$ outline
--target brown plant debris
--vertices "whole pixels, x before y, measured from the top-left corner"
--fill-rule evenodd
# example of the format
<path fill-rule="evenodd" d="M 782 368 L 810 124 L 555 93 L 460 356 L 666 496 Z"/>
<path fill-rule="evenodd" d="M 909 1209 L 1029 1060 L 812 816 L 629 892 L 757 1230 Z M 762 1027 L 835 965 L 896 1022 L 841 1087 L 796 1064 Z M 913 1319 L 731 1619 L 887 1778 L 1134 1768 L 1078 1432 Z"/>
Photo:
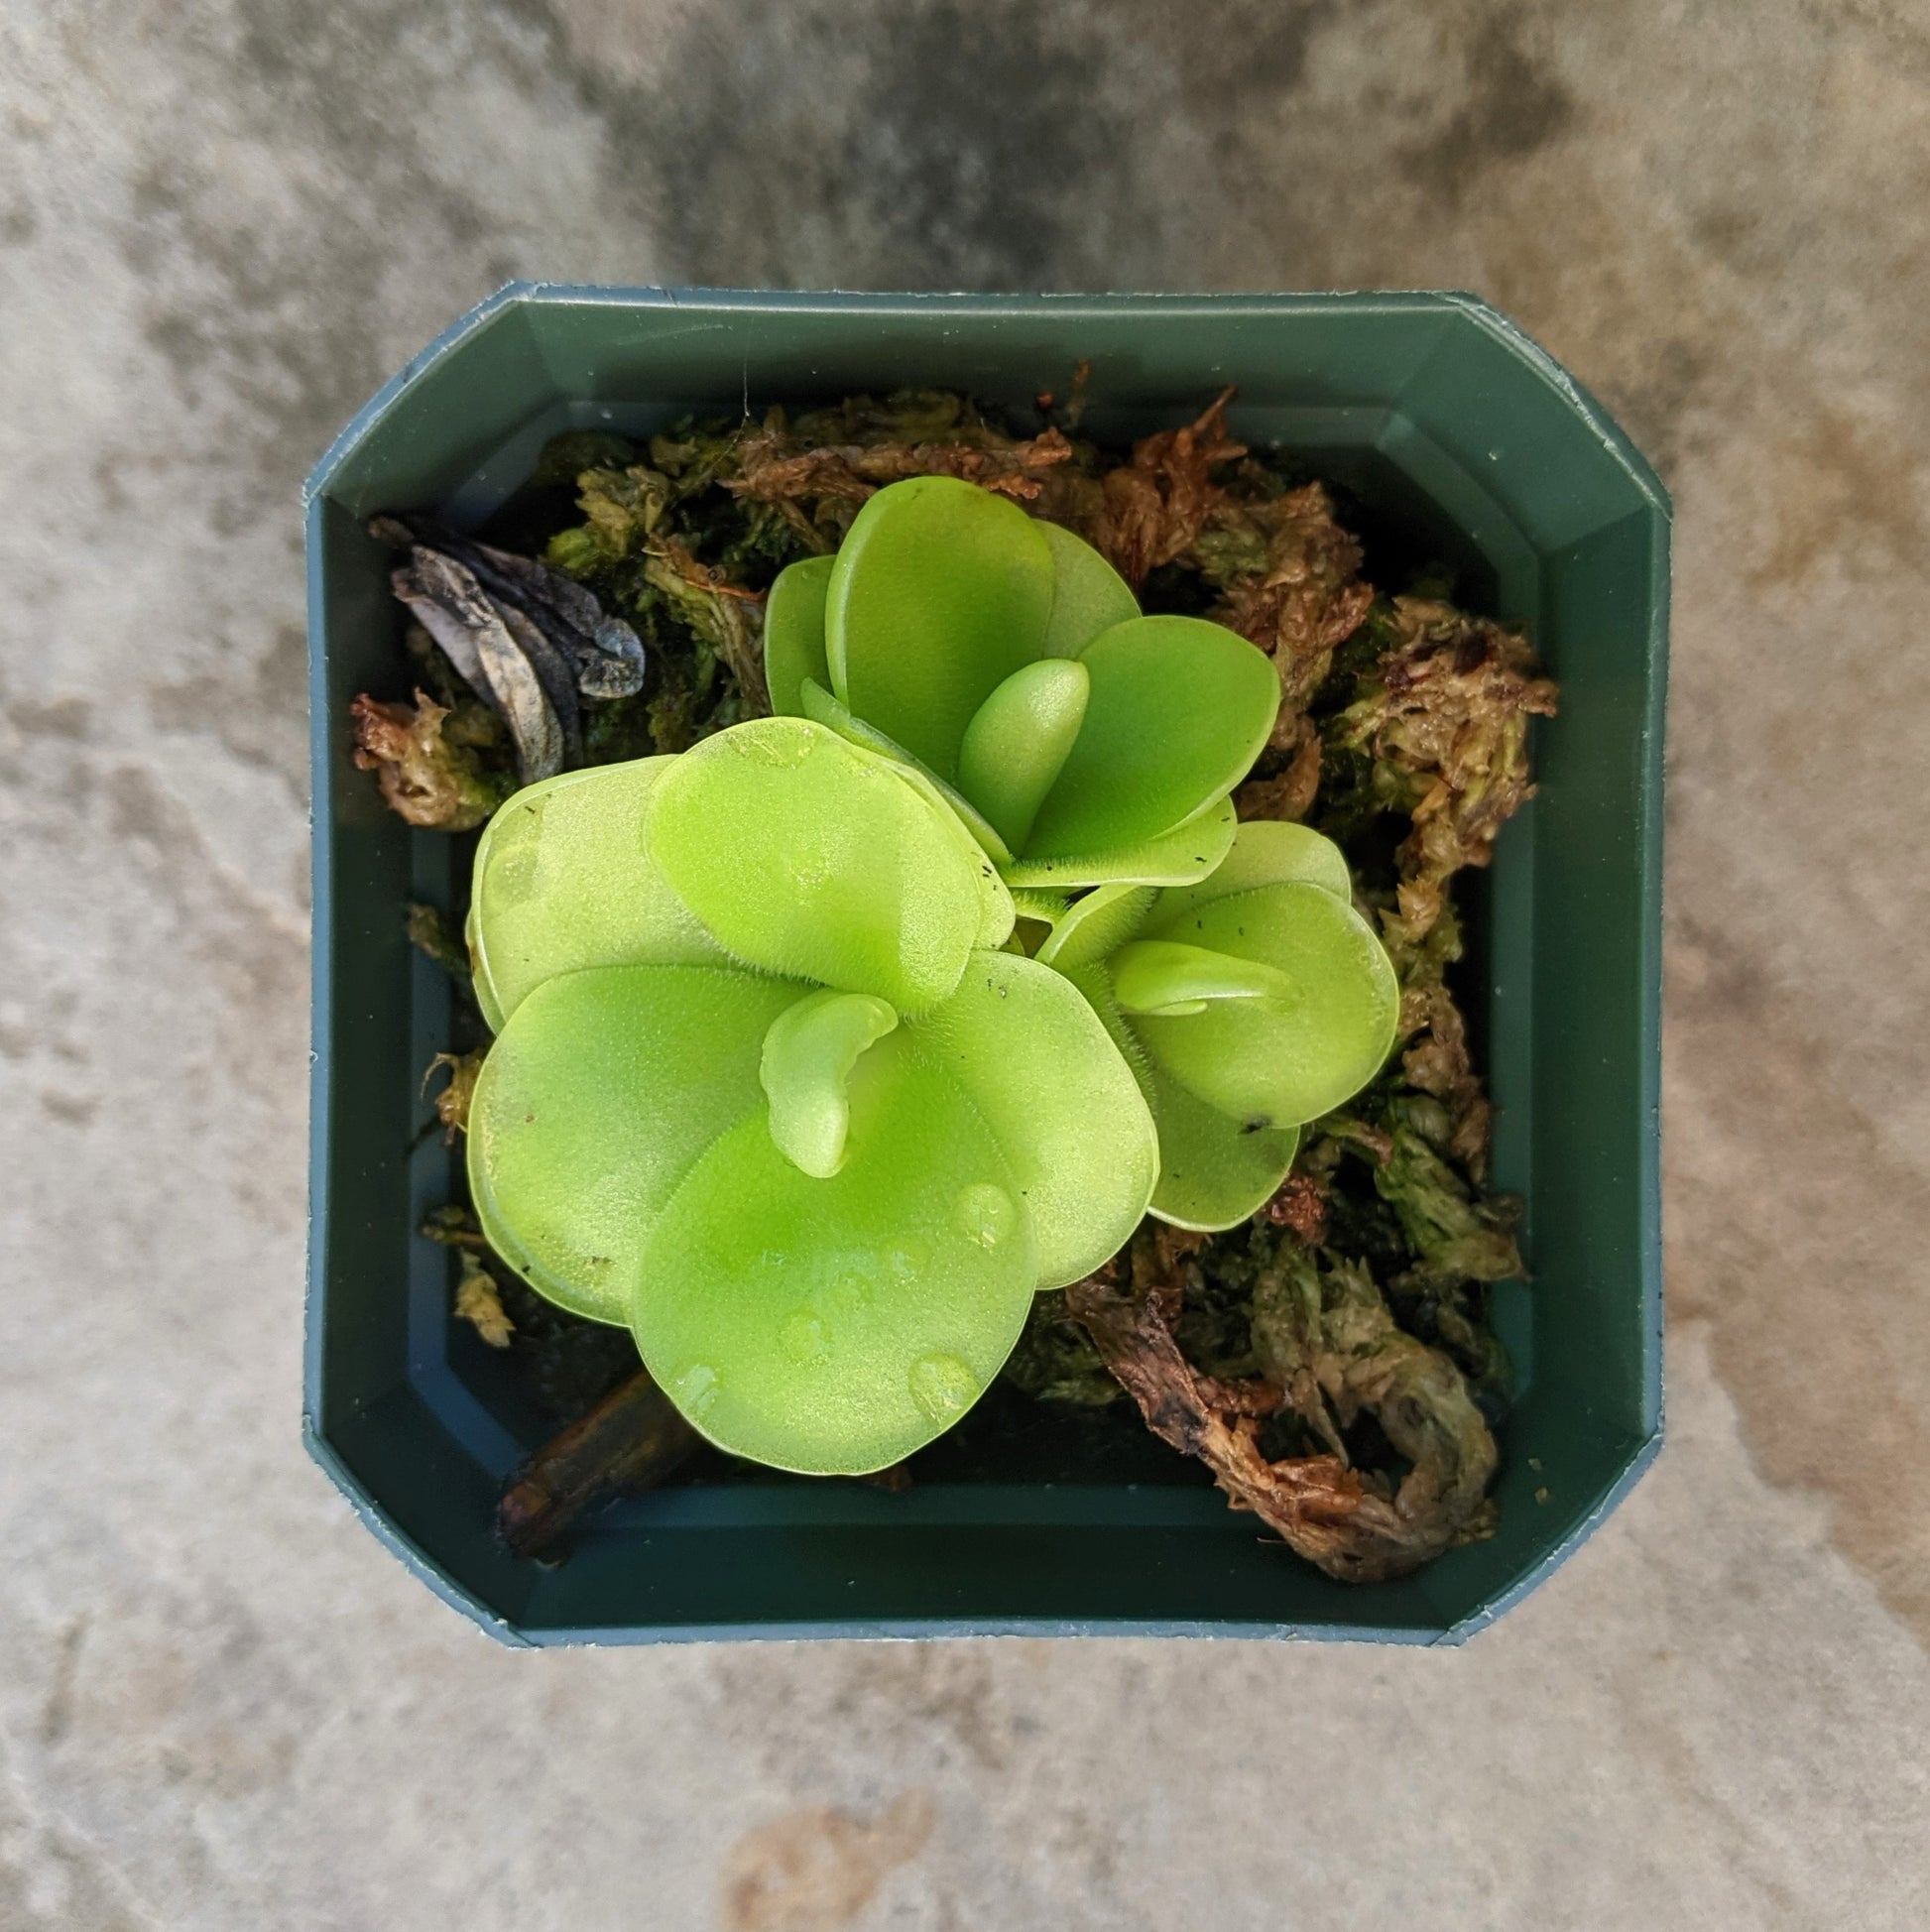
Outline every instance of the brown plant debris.
<path fill-rule="evenodd" d="M 1234 794 L 1239 819 L 1304 820 L 1318 792 L 1322 772 L 1322 744 L 1318 733 L 1303 715 L 1295 717 L 1285 732 L 1276 722 L 1273 745 L 1263 756 L 1263 762 L 1275 768 L 1267 776 L 1250 779 Z"/>
<path fill-rule="evenodd" d="M 1062 432 L 1050 427 L 1036 437 L 1000 446 L 955 441 L 858 443 L 798 449 L 785 429 L 767 425 L 744 440 L 742 473 L 726 487 L 774 503 L 827 500 L 858 505 L 887 484 L 913 476 L 944 475 L 975 483 L 995 492 L 1026 502 L 1038 496 L 1044 475 L 1073 456 L 1073 446 Z"/>
<path fill-rule="evenodd" d="M 1317 1245 L 1324 1239 L 1327 1225 L 1327 1208 L 1324 1190 L 1311 1175 L 1296 1170 L 1290 1173 L 1264 1210 L 1267 1220 L 1275 1226 L 1289 1228 L 1304 1244 Z"/>
<path fill-rule="evenodd" d="M 462 1054 L 438 1052 L 431 1061 L 424 1084 L 439 1070 L 446 1070 L 449 1077 L 435 1099 L 436 1114 L 443 1127 L 445 1144 L 453 1144 L 457 1133 L 466 1133 L 470 1107 L 485 1055 L 485 1049 L 478 1048 Z"/>
<path fill-rule="evenodd" d="M 403 818 L 415 826 L 451 831 L 469 830 L 485 822 L 509 791 L 501 777 L 487 769 L 463 738 L 460 715 L 417 689 L 414 704 L 385 703 L 363 693 L 350 706 L 356 766 L 375 773 L 384 800 Z M 445 729 L 453 718 L 456 729 Z"/>
<path fill-rule="evenodd" d="M 1398 596 L 1392 602 L 1392 639 L 1352 703 L 1331 723 L 1329 742 L 1373 756 L 1376 790 L 1412 816 L 1412 830 L 1400 848 L 1397 910 L 1384 921 L 1394 950 L 1424 938 L 1440 915 L 1445 884 L 1463 865 L 1488 865 L 1497 832 L 1533 791 L 1526 744 L 1529 717 L 1555 713 L 1556 686 L 1539 672 L 1532 653 L 1518 633 L 1434 600 Z"/>
<path fill-rule="evenodd" d="M 1333 652 L 1359 629 L 1374 600 L 1374 588 L 1359 577 L 1363 556 L 1359 543 L 1336 520 L 1327 490 L 1318 481 L 1268 500 L 1222 495 L 1191 545 L 1203 574 L 1223 590 L 1223 603 L 1214 615 L 1270 656 L 1282 677 L 1283 705 L 1273 744 L 1283 748 L 1301 743 L 1300 715 L 1331 669 Z"/>
<path fill-rule="evenodd" d="M 539 1450 L 506 1489 L 497 1513 L 497 1534 L 514 1555 L 547 1555 L 589 1506 L 618 1491 L 651 1488 L 671 1474 L 697 1444 L 697 1436 L 645 1370 L 639 1369 L 587 1413 Z"/>
<path fill-rule="evenodd" d="M 1314 1434 L 1345 1458 L 1344 1434 L 1363 1413 L 1372 1413 L 1407 1469 L 1388 1499 L 1386 1478 L 1366 1479 L 1383 1508 L 1358 1515 L 1349 1561 L 1382 1577 L 1403 1574 L 1455 1544 L 1491 1533 L 1495 1511 L 1484 1496 L 1498 1463 L 1496 1444 L 1453 1361 L 1399 1328 L 1364 1264 L 1338 1259 L 1323 1268 L 1303 1245 L 1284 1241 L 1254 1290 L 1253 1329 L 1256 1355 Z"/>
<path fill-rule="evenodd" d="M 456 1317 L 469 1323 L 485 1343 L 495 1349 L 508 1349 L 514 1332 L 514 1325 L 504 1309 L 495 1280 L 473 1254 L 464 1252 L 461 1257 L 462 1270 L 455 1290 L 453 1311 Z"/>
<path fill-rule="evenodd" d="M 1119 1262 L 1066 1290 L 1066 1303 L 1157 1436 L 1205 1463 L 1235 1508 L 1251 1509 L 1302 1556 L 1339 1580 L 1371 1583 L 1404 1575 L 1452 1544 L 1487 1532 L 1492 1517 L 1481 1498 L 1495 1466 L 1495 1447 L 1455 1366 L 1398 1329 L 1363 1268 L 1337 1274 L 1331 1295 L 1305 1251 L 1282 1245 L 1312 1270 L 1313 1300 L 1300 1273 L 1264 1276 L 1255 1294 L 1255 1345 L 1269 1374 L 1231 1387 L 1194 1371 L 1173 1336 L 1184 1291 L 1175 1257 L 1156 1235 L 1143 1233 L 1132 1250 L 1125 1286 Z M 1341 1433 L 1362 1410 L 1372 1410 L 1414 1466 L 1391 1495 L 1386 1478 L 1350 1467 Z M 1328 1453 L 1268 1460 L 1260 1447 L 1260 1409 L 1269 1393 L 1273 1405 L 1287 1404 L 1330 1446 Z"/>
<path fill-rule="evenodd" d="M 1212 468 L 1245 455 L 1247 449 L 1230 435 L 1223 413 L 1234 392 L 1228 388 L 1190 423 L 1143 438 L 1135 445 L 1130 462 L 1107 471 L 1098 481 L 1096 503 L 1089 487 L 1081 493 L 1085 501 L 1062 506 L 1072 514 L 1061 516 L 1048 495 L 1039 508 L 1078 528 L 1136 590 L 1152 570 L 1178 559 L 1194 545 L 1209 518 L 1225 506 L 1225 492 L 1212 480 Z"/>

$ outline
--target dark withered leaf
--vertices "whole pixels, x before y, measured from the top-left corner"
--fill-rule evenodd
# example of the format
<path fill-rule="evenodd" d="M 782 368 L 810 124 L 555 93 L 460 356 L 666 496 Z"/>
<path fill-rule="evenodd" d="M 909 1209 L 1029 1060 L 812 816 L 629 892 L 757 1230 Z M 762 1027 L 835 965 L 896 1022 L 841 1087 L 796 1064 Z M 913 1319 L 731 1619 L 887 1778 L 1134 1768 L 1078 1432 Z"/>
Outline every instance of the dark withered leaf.
<path fill-rule="evenodd" d="M 567 664 L 574 687 L 585 696 L 608 699 L 632 695 L 643 687 L 646 665 L 642 643 L 628 623 L 606 613 L 594 593 L 569 575 L 539 560 L 473 541 L 423 518 L 378 519 L 371 529 L 380 536 L 400 528 L 421 543 L 453 559 L 469 571 L 501 615 L 520 610 Z"/>
<path fill-rule="evenodd" d="M 529 784 L 562 771 L 568 742 L 555 702 L 563 703 L 570 723 L 575 724 L 574 680 L 528 619 L 493 605 L 467 567 L 443 552 L 416 543 L 408 566 L 392 574 L 394 592 L 415 614 L 466 680 L 502 714 L 515 741 L 522 783 Z M 506 616 L 519 627 L 514 636 Z"/>

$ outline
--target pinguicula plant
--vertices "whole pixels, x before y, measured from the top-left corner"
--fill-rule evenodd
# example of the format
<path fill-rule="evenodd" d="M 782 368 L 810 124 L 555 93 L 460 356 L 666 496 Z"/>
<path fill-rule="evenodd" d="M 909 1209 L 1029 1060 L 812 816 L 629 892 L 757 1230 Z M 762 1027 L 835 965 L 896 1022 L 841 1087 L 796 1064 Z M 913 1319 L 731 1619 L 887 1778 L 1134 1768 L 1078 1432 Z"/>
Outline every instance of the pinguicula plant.
<path fill-rule="evenodd" d="M 922 776 L 805 719 L 777 716 L 732 727 L 680 755 L 571 773 L 519 791 L 491 819 L 476 860 L 470 938 L 478 998 L 496 1034 L 470 1100 L 468 1153 L 475 1212 L 494 1248 L 542 1293 L 581 1315 L 630 1326 L 650 1371 L 700 1432 L 733 1453 L 797 1472 L 859 1474 L 897 1462 L 955 1422 L 987 1387 L 1019 1337 L 1035 1290 L 1074 1281 L 1110 1258 L 1140 1221 L 1156 1182 L 1158 1142 L 1140 1085 L 1073 980 L 1007 947 L 1014 902 L 986 855 Z"/>
<path fill-rule="evenodd" d="M 1279 676 L 1263 652 L 1225 626 L 1179 615 L 1144 615 L 1128 585 L 1091 544 L 983 488 L 947 476 L 919 476 L 892 484 L 869 498 L 836 553 L 791 564 L 773 585 L 766 622 L 766 676 L 775 710 L 813 718 L 920 772 L 954 806 L 1013 888 L 1061 891 L 1113 882 L 1167 886 L 1205 878 L 1229 851 L 1236 823 L 1230 796 L 1267 741 L 1280 704 Z"/>
<path fill-rule="evenodd" d="M 1394 1042 L 1401 1001 L 1393 967 L 1373 927 L 1355 908 L 1346 859 L 1334 843 L 1296 822 L 1242 823 L 1227 859 L 1200 884 L 1161 890 L 1115 883 L 1078 898 L 1056 921 L 1035 955 L 1069 977 L 1089 999 L 1138 1074 L 1158 1126 L 1161 1173 L 1149 1207 L 1160 1218 L 1197 1231 L 1229 1229 L 1256 1211 L 1281 1185 L 1297 1148 L 1299 1127 L 1338 1108 L 1374 1078 Z"/>

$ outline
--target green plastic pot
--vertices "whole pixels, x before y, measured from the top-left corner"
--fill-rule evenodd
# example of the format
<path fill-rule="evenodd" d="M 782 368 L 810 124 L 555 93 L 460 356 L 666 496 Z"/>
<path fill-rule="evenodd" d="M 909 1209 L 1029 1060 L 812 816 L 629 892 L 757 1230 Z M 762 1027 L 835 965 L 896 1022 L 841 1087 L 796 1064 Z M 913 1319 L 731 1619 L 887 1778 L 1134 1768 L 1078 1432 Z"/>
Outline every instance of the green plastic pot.
<path fill-rule="evenodd" d="M 458 322 L 369 402 L 318 465 L 307 490 L 314 863 L 312 1144 L 304 1431 L 311 1451 L 381 1538 L 446 1599 L 506 1642 L 543 1643 L 762 1635 L 1200 1633 L 1438 1641 L 1464 1638 L 1549 1574 L 1628 1491 L 1660 1443 L 1661 1330 L 1657 1162 L 1660 845 L 1669 507 L 1656 477 L 1603 410 L 1541 350 L 1480 301 L 1456 294 L 1077 298 L 813 296 L 511 285 Z M 350 762 L 349 700 L 405 688 L 386 553 L 362 529 L 376 509 L 438 505 L 455 522 L 485 514 L 525 475 L 543 440 L 567 426 L 647 431 L 692 410 L 716 414 L 910 385 L 960 389 L 1016 410 L 1091 362 L 1089 432 L 1112 441 L 1173 423 L 1234 383 L 1236 433 L 1286 450 L 1353 493 L 1383 543 L 1454 565 L 1464 596 L 1527 627 L 1563 691 L 1534 745 L 1541 793 L 1508 828 L 1470 903 L 1497 1118 L 1496 1178 L 1529 1202 L 1523 1242 L 1534 1283 L 1502 1288 L 1497 1315 L 1515 1360 L 1521 1395 L 1504 1430 L 1500 1532 L 1396 1583 L 1357 1589 L 1326 1580 L 1230 1509 L 1200 1468 L 1146 1437 L 1141 1456 L 1094 1459 L 1043 1415 L 1036 1439 L 974 1458 L 969 1444 L 906 1494 L 780 1479 L 663 1490 L 618 1503 L 593 1519 L 562 1567 L 513 1560 L 491 1538 L 503 1479 L 547 1432 L 495 1355 L 449 1318 L 450 1257 L 413 1231 L 452 1191 L 457 1157 L 429 1133 L 421 1073 L 446 1037 L 448 987 L 402 932 L 407 899 L 452 903 L 458 842 L 407 829 Z"/>

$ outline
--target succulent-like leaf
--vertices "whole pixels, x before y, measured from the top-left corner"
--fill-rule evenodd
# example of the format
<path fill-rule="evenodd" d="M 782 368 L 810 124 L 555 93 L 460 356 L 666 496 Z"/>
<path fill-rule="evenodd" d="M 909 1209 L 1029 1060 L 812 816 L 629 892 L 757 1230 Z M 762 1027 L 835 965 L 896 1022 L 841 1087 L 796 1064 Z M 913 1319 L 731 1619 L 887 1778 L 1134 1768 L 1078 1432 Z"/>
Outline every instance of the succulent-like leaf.
<path fill-rule="evenodd" d="M 1300 1140 L 1296 1127 L 1253 1129 L 1206 1104 L 1177 1083 L 1147 1055 L 1114 999 L 1106 967 L 1089 963 L 1068 969 L 1067 976 L 1093 1007 L 1136 1077 L 1156 1121 L 1159 1147 L 1159 1174 L 1147 1208 L 1155 1216 L 1182 1228 L 1210 1231 L 1233 1227 L 1250 1216 L 1273 1194 L 1289 1169 Z"/>
<path fill-rule="evenodd" d="M 1100 552 L 1078 536 L 1056 524 L 1041 522 L 1037 526 L 1053 556 L 1054 596 L 1040 651 L 1048 658 L 1076 658 L 1093 638 L 1114 625 L 1139 616 L 1141 608 L 1131 588 Z"/>
<path fill-rule="evenodd" d="M 1000 870 L 1010 888 L 1060 891 L 1119 882 L 1162 886 L 1190 884 L 1208 877 L 1230 852 L 1237 832 L 1237 814 L 1231 800 L 1222 796 L 1196 817 L 1169 832 L 1135 845 L 1101 848 L 1060 858 L 1020 857 Z"/>
<path fill-rule="evenodd" d="M 1051 931 L 1034 954 L 1038 961 L 1066 974 L 1101 961 L 1137 935 L 1161 895 L 1156 888 L 1121 883 L 1100 886 L 1069 905 L 1054 921 Z"/>
<path fill-rule="evenodd" d="M 681 755 L 660 783 L 649 817 L 649 854 L 663 877 L 710 933 L 734 956 L 764 970 L 883 999 L 904 1013 L 917 1013 L 953 991 L 982 924 L 981 883 L 948 819 L 889 765 L 805 719 L 767 718 L 723 732 Z"/>
<path fill-rule="evenodd" d="M 1008 863 L 1013 855 L 995 827 L 957 788 L 943 780 L 900 744 L 856 716 L 834 694 L 807 676 L 799 686 L 801 715 L 829 729 L 859 749 L 890 761 L 925 793 L 945 806 L 962 824 L 983 851 L 999 866 Z"/>
<path fill-rule="evenodd" d="M 647 1366 L 697 1429 L 731 1452 L 801 1473 L 861 1474 L 901 1460 L 951 1426 L 988 1387 L 1022 1331 L 1037 1277 L 1032 1221 L 997 1141 L 957 1082 L 913 1053 L 904 1028 L 865 1054 L 844 1165 L 826 1180 L 805 1175 L 777 1149 L 761 1110 L 728 1132 L 704 1153 L 660 1217 L 644 1254 L 632 1320 Z"/>
<path fill-rule="evenodd" d="M 1400 994 L 1390 962 L 1372 929 L 1349 905 L 1319 887 L 1295 883 L 1259 887 L 1194 908 L 1166 930 L 1170 937 L 1134 944 L 1184 944 L 1238 963 L 1258 964 L 1278 976 L 1278 997 L 1208 998 L 1202 1010 L 1182 1017 L 1143 1014 L 1133 1024 L 1155 1062 L 1198 1097 L 1243 1123 L 1275 1126 L 1309 1121 L 1341 1104 L 1373 1077 L 1394 1041 Z"/>
<path fill-rule="evenodd" d="M 1214 901 L 1264 885 L 1302 883 L 1317 886 L 1352 904 L 1353 884 L 1344 854 L 1336 843 L 1298 822 L 1256 820 L 1241 824 L 1234 846 L 1216 870 L 1197 884 L 1163 891 L 1146 926 L 1146 937 L 1169 936 L 1190 911 Z"/>
<path fill-rule="evenodd" d="M 1270 731 L 1279 701 L 1279 675 L 1262 652 L 1227 628 L 1184 617 L 1144 618 L 1126 581 L 1088 543 L 1054 524 L 1033 522 L 1008 500 L 952 477 L 928 476 L 893 483 L 867 501 L 835 558 L 794 564 L 779 577 L 766 618 L 766 669 L 777 709 L 809 715 L 855 742 L 923 770 L 1014 885 L 1065 888 L 1120 879 L 1168 884 L 1202 876 L 1208 857 L 1177 866 L 1165 838 L 1212 809 L 1245 775 Z"/>
<path fill-rule="evenodd" d="M 812 1177 L 828 1178 L 841 1168 L 847 1151 L 851 1078 L 863 1052 L 898 1026 L 898 1014 L 886 1003 L 870 995 L 822 990 L 807 995 L 775 1019 L 764 1040 L 759 1076 L 769 1103 L 771 1139 L 793 1164 Z"/>
<path fill-rule="evenodd" d="M 478 997 L 486 1020 L 496 1031 L 534 988 L 559 975 L 602 965 L 722 963 L 727 956 L 648 860 L 644 827 L 659 784 L 675 761 L 663 757 L 561 775 L 515 793 L 492 817 L 478 845 L 468 928 Z"/>
<path fill-rule="evenodd" d="M 991 691 L 1013 672 L 1039 656 L 1054 596 L 1053 553 L 1033 521 L 1007 499 L 952 477 L 909 478 L 874 495 L 860 511 L 834 560 L 825 613 L 826 654 L 833 691 L 853 712 L 904 746 L 946 781 L 956 781 L 959 746 L 967 724 Z"/>
<path fill-rule="evenodd" d="M 825 605 L 834 558 L 828 555 L 803 558 L 781 571 L 768 594 L 764 627 L 765 677 L 774 713 L 781 715 L 805 715 L 800 687 L 807 677 L 828 689 L 831 683 L 825 648 Z"/>
<path fill-rule="evenodd" d="M 1046 658 L 1022 666 L 992 691 L 967 725 L 959 752 L 959 787 L 991 821 L 1009 848 L 1025 847 L 1041 804 L 1063 769 L 1080 732 L 1089 700 L 1090 676 L 1083 664 L 1070 659 Z"/>
<path fill-rule="evenodd" d="M 546 980 L 522 998 L 486 1058 L 469 1107 L 467 1152 L 471 1189 L 480 1222 L 499 1253 L 547 1298 L 596 1320 L 624 1322 L 653 1219 L 703 1151 L 740 1119 L 764 1113 L 759 1064 L 770 1026 L 810 989 L 722 966 L 636 965 L 578 971 Z"/>
<path fill-rule="evenodd" d="M 1281 700 L 1277 671 L 1254 646 L 1223 627 L 1193 617 L 1140 617 L 1115 626 L 1087 644 L 1079 660 L 1092 680 L 1084 724 L 1058 778 L 1039 810 L 1024 855 L 1031 861 L 1140 845 L 1179 826 L 1241 782 L 1267 739 Z"/>
<path fill-rule="evenodd" d="M 1058 1287 L 1095 1269 L 1117 1251 L 1146 1211 L 1159 1166 L 1155 1128 L 1135 1079 L 1086 1000 L 1058 973 L 1014 953 L 975 952 L 956 994 L 907 1027 L 912 1052 L 956 1078 L 1001 1145 L 1035 1227 L 1039 1288 Z"/>

